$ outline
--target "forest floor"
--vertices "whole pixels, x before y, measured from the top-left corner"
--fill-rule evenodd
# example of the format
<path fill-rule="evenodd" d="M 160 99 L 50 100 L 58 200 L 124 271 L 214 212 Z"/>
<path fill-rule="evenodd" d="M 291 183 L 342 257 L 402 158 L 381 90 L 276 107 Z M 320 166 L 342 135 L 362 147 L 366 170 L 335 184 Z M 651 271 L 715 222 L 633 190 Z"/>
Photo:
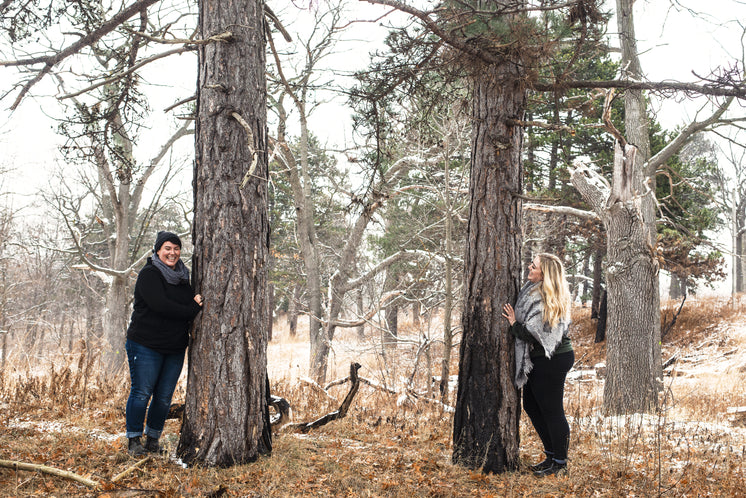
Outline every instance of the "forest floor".
<path fill-rule="evenodd" d="M 280 431 L 274 437 L 272 454 L 253 463 L 224 469 L 186 468 L 171 456 L 157 456 L 132 469 L 138 461 L 127 455 L 123 429 L 128 380 L 125 372 L 114 386 L 97 383 L 92 371 L 96 359 L 84 351 L 55 359 L 11 354 L 0 379 L 0 460 L 47 466 L 81 475 L 100 484 L 97 489 L 69 478 L 36 471 L 0 467 L 0 496 L 162 496 L 166 497 L 353 496 L 395 497 L 456 496 L 682 496 L 746 496 L 746 412 L 746 364 L 746 305 L 740 303 L 736 311 L 727 302 L 713 298 L 687 301 L 676 323 L 663 340 L 663 360 L 676 359 L 666 370 L 665 388 L 658 414 L 605 418 L 602 411 L 604 346 L 593 342 L 595 324 L 586 309 L 576 309 L 572 334 L 577 360 L 566 387 L 566 408 L 572 429 L 569 475 L 537 479 L 525 468 L 543 457 L 539 443 L 525 416 L 521 420 L 521 469 L 502 475 L 487 475 L 451 464 L 452 414 L 425 398 L 433 392 L 431 374 L 438 371 L 442 350 L 422 348 L 423 338 L 437 339 L 440 325 L 436 318 L 416 325 L 400 318 L 400 345 L 380 352 L 380 336 L 360 341 L 352 330 L 339 332 L 330 361 L 330 380 L 345 377 L 351 361 L 361 362 L 360 375 L 372 382 L 361 386 L 347 416 L 304 435 Z M 295 421 L 308 421 L 336 409 L 350 386 L 346 383 L 323 390 L 304 378 L 308 354 L 307 331 L 290 338 L 286 326 L 277 325 L 268 353 L 272 392 L 291 401 Z M 179 421 L 168 420 L 163 443 L 172 453 L 176 446 Z M 671 303 L 663 313 L 664 324 L 669 323 L 677 303 Z M 452 362 L 452 373 L 457 369 L 457 352 Z M 174 399 L 183 398 L 183 383 Z M 414 397 L 408 387 L 426 396 Z"/>

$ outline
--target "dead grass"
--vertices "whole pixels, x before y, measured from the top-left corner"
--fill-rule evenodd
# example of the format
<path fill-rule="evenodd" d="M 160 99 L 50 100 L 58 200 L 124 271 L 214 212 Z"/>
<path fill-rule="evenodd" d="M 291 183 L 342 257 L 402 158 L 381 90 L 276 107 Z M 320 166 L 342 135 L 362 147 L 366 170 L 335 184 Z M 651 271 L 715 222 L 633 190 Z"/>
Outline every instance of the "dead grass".
<path fill-rule="evenodd" d="M 94 374 L 96 357 L 83 346 L 74 353 L 57 357 L 58 361 L 38 364 L 10 359 L 0 383 L 0 459 L 39 463 L 72 471 L 106 483 L 101 495 L 63 478 L 0 468 L 0 496 L 358 496 L 403 497 L 454 496 L 745 496 L 746 431 L 728 424 L 727 407 L 745 405 L 744 372 L 737 369 L 743 353 L 723 354 L 743 344 L 736 330 L 746 329 L 744 316 L 716 300 L 689 302 L 663 344 L 664 356 L 680 352 L 674 371 L 686 373 L 667 377 L 664 409 L 657 415 L 642 417 L 602 418 L 602 383 L 592 375 L 567 382 L 566 405 L 572 424 L 570 476 L 538 480 L 524 470 L 496 476 L 471 471 L 451 464 L 451 416 L 433 404 L 411 401 L 362 385 L 347 417 L 304 436 L 284 433 L 275 436 L 273 456 L 260 458 L 256 463 L 224 469 L 184 468 L 166 458 L 155 459 L 114 485 L 108 481 L 135 462 L 124 451 L 123 410 L 128 384 L 126 377 L 107 383 Z M 436 316 L 420 329 L 404 319 L 399 347 L 382 350 L 376 333 L 369 331 L 367 340 L 359 342 L 353 330 L 341 330 L 336 338 L 329 379 L 343 377 L 353 359 L 364 365 L 359 374 L 401 392 L 410 383 L 419 393 L 427 390 L 431 373 L 438 375 L 442 346 L 432 347 L 429 360 L 421 348 L 423 336 L 436 341 L 441 327 Z M 278 323 L 269 351 L 272 392 L 292 401 L 296 421 L 308 420 L 337 407 L 348 386 L 330 387 L 331 400 L 302 381 L 308 366 L 307 330 L 301 326 L 295 339 Z M 587 309 L 574 312 L 573 339 L 578 359 L 576 370 L 589 370 L 603 359 L 603 346 L 592 343 L 595 330 Z M 524 417 L 521 423 L 522 458 L 527 465 L 540 458 L 540 444 Z M 168 421 L 164 446 L 175 449 L 178 422 Z M 457 368 L 457 354 L 453 354 L 452 372 Z"/>

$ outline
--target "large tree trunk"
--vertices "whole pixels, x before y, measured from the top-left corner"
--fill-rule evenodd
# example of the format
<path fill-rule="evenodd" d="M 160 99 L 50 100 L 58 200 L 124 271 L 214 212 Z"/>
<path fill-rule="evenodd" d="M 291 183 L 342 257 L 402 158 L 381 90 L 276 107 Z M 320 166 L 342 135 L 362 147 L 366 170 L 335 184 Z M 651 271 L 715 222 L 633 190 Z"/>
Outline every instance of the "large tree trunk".
<path fill-rule="evenodd" d="M 266 289 L 269 236 L 266 183 L 267 174 L 265 61 L 262 1 L 219 0 L 200 0 L 200 31 L 203 39 L 230 30 L 232 34 L 229 41 L 200 45 L 197 116 L 197 137 L 195 171 L 194 272 L 198 292 L 204 294 L 205 306 L 195 322 L 189 353 L 188 383 L 182 432 L 177 452 L 185 463 L 224 466 L 249 462 L 271 451 L 267 390 L 267 332 L 269 324 Z M 245 185 L 241 184 L 253 161 L 257 161 Z"/>
<path fill-rule="evenodd" d="M 617 414 L 648 412 L 657 406 L 658 381 L 661 364 L 659 344 L 653 344 L 660 336 L 660 309 L 657 297 L 658 267 L 649 231 L 652 225 L 644 215 L 649 212 L 641 206 L 648 202 L 656 202 L 651 192 L 642 196 L 636 194 L 641 191 L 642 169 L 634 146 L 628 144 L 624 152 L 617 143 L 614 166 L 615 181 L 610 193 L 598 179 L 592 179 L 598 175 L 584 168 L 577 168 L 572 175 L 573 183 L 584 198 L 602 218 L 607 232 L 607 261 L 606 272 L 608 303 L 607 340 L 607 377 L 604 388 L 604 406 L 607 412 Z M 655 299 L 651 294 L 651 289 L 656 292 Z"/>
<path fill-rule="evenodd" d="M 503 303 L 514 303 L 521 283 L 521 200 L 513 194 L 520 194 L 522 185 L 520 157 L 522 130 L 507 123 L 509 119 L 523 116 L 527 94 L 522 84 L 522 69 L 518 64 L 506 63 L 477 69 L 473 93 L 473 127 L 470 191 L 471 200 L 465 260 L 465 299 L 462 317 L 463 334 L 460 351 L 458 389 L 453 428 L 453 462 L 473 468 L 480 468 L 485 472 L 500 472 L 517 468 L 519 461 L 519 423 L 520 405 L 518 391 L 514 385 L 514 340 L 508 332 L 508 322 L 501 316 Z"/>
<path fill-rule="evenodd" d="M 641 216 L 644 226 L 639 233 L 635 230 L 634 237 L 645 237 L 645 240 L 633 240 L 628 245 L 624 226 L 629 222 L 636 227 L 637 223 L 631 219 L 621 222 L 615 234 L 607 233 L 608 246 L 607 275 L 609 314 L 607 352 L 607 381 L 605 387 L 605 408 L 613 413 L 648 411 L 657 406 L 657 378 L 662 378 L 659 279 L 655 248 L 657 242 L 655 184 L 655 168 L 643 166 L 650 157 L 649 130 L 645 99 L 642 90 L 626 90 L 625 95 L 625 131 L 627 141 L 637 148 L 631 179 L 633 192 L 638 196 L 634 212 L 616 213 L 619 217 Z M 637 50 L 633 11 L 634 0 L 617 0 L 617 15 L 624 77 L 639 81 L 643 76 Z M 631 285 L 625 289 L 612 289 L 611 281 L 616 279 L 610 270 L 616 262 L 634 265 L 630 269 L 638 279 L 632 280 L 633 275 L 625 272 L 618 285 Z M 631 363 L 645 368 L 634 373 L 627 368 Z M 623 405 L 624 400 L 633 401 L 633 406 Z M 617 252 L 617 259 L 611 255 L 612 246 Z M 634 317 L 645 321 L 631 323 Z M 621 361 L 625 365 L 613 365 L 614 361 Z M 613 351 L 617 346 L 628 351 Z M 637 302 L 643 303 L 643 308 L 637 308 Z M 621 167 L 615 162 L 615 172 Z M 624 390 L 634 391 L 633 396 Z M 623 377 L 612 378 L 617 373 Z M 621 302 L 614 299 L 627 298 Z M 638 337 L 647 333 L 648 337 Z"/>
<path fill-rule="evenodd" d="M 632 200 L 625 202 L 617 202 L 610 208 L 607 229 L 608 238 L 607 267 L 608 316 L 607 329 L 607 376 L 604 388 L 604 406 L 607 412 L 617 414 L 648 412 L 657 407 L 658 377 L 657 372 L 661 365 L 659 340 L 660 334 L 660 309 L 657 297 L 658 284 L 658 266 L 650 239 L 648 219 L 641 222 L 640 213 Z"/>

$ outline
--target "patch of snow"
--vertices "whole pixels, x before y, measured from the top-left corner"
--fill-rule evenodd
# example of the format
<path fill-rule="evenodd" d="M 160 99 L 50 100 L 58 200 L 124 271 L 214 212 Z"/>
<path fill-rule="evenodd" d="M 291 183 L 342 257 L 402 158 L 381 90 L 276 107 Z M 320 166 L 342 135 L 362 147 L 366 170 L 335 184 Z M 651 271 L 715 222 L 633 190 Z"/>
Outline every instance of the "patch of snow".
<path fill-rule="evenodd" d="M 125 437 L 125 433 L 113 434 L 98 430 L 85 430 L 72 425 L 57 421 L 43 421 L 17 420 L 8 424 L 8 428 L 30 429 L 45 433 L 72 433 L 77 433 L 84 434 L 89 437 L 110 442 Z"/>

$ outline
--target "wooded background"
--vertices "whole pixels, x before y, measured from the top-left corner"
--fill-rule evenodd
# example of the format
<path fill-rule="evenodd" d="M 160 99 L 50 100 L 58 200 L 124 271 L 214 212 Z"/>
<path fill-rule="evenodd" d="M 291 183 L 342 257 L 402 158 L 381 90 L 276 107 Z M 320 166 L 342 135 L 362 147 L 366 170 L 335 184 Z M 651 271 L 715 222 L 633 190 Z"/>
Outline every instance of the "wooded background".
<path fill-rule="evenodd" d="M 272 318 L 288 320 L 292 335 L 299 320 L 308 321 L 309 376 L 323 384 L 338 329 L 355 327 L 360 337 L 375 337 L 383 359 L 398 341 L 397 317 L 408 312 L 414 321 L 442 315 L 442 331 L 419 338 L 423 349 L 439 345 L 440 402 L 454 406 L 454 461 L 497 473 L 516 466 L 519 402 L 512 384 L 512 342 L 500 313 L 502 303 L 515 301 L 526 264 L 536 252 L 554 252 L 565 261 L 575 302 L 598 314 L 605 302 L 608 374 L 603 404 L 613 414 L 656 410 L 661 370 L 660 276 L 668 275 L 672 300 L 724 277 L 725 257 L 733 258 L 733 291 L 742 292 L 746 213 L 742 129 L 744 97 L 743 16 L 717 20 L 675 0 L 670 5 L 708 23 L 732 24 L 742 42 L 720 66 L 692 67 L 691 81 L 649 80 L 639 58 L 632 0 L 410 2 L 371 0 L 388 34 L 376 53 L 347 52 L 344 56 L 369 61 L 359 72 L 327 64 L 362 22 L 355 2 L 169 1 L 144 0 L 128 2 L 41 2 L 2 2 L 2 102 L 11 109 L 9 124 L 38 99 L 55 102 L 49 111 L 63 140 L 36 208 L 45 218 L 28 218 L 13 200 L 11 185 L 3 181 L 0 239 L 0 376 L 10 349 L 23 349 L 42 358 L 49 345 L 96 344 L 105 354 L 101 367 L 113 375 L 124 367 L 123 347 L 133 285 L 157 230 L 168 229 L 195 243 L 191 260 L 196 288 L 206 296 L 206 307 L 194 326 L 190 368 L 187 409 L 179 452 L 186 458 L 214 465 L 248 461 L 271 450 L 264 421 L 267 342 L 272 340 Z M 328 143 L 336 117 L 314 118 L 331 92 L 344 98 L 355 127 L 348 144 Z M 658 123 L 649 103 L 664 99 L 699 103 L 692 119 L 670 130 Z M 147 71 L 166 57 L 190 57 L 196 92 L 183 92 L 182 75 Z M 713 237 L 728 228 L 733 237 L 730 246 L 717 245 Z M 458 373 L 458 393 L 449 392 L 448 378 Z M 240 418 L 220 418 L 227 403 Z M 175 79 L 179 82 L 165 98 L 162 87 Z M 459 354 L 458 372 L 451 371 L 451 355 Z M 10 157 L 0 165 L 8 173 L 15 167 Z M 194 140 L 194 153 L 184 153 L 187 141 Z"/>

